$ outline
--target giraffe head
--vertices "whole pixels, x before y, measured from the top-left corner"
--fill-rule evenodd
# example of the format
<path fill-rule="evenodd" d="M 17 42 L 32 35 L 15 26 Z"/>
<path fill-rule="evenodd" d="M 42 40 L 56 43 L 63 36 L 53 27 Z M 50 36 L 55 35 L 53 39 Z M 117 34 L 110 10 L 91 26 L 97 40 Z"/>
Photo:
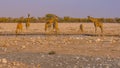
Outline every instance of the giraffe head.
<path fill-rule="evenodd" d="M 93 18 L 91 16 L 87 16 L 89 20 L 90 19 Z"/>
<path fill-rule="evenodd" d="M 87 19 L 91 21 L 95 21 L 97 20 L 90 16 L 86 16 L 89 18 Z"/>
<path fill-rule="evenodd" d="M 28 17 L 29 19 L 30 15 L 28 12 Z"/>
<path fill-rule="evenodd" d="M 91 21 L 91 17 L 90 16 L 86 16 L 89 18 L 87 19 Z"/>
<path fill-rule="evenodd" d="M 86 16 L 89 18 L 90 18 L 90 16 Z"/>

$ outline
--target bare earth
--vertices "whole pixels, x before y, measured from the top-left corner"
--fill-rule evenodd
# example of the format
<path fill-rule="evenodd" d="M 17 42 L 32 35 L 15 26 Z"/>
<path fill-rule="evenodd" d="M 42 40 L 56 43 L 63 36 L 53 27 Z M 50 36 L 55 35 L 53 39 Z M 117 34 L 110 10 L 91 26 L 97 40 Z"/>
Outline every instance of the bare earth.
<path fill-rule="evenodd" d="M 16 36 L 15 34 L 16 24 L 12 23 L 0 23 L 0 68 L 45 68 L 101 68 L 99 67 L 106 68 L 120 68 L 120 24 L 116 23 L 104 23 L 104 32 L 101 37 L 100 29 L 98 27 L 98 31 L 95 35 L 94 28 L 94 27 L 93 23 L 59 23 L 59 30 L 60 28 L 58 35 L 54 34 L 55 33 L 49 34 L 51 33 L 45 33 L 44 28 L 44 23 L 32 23 L 29 29 L 27 31 L 24 26 L 24 28 L 23 32 L 20 34 Z M 84 31 L 82 34 L 79 30 L 79 25 L 82 24 L 84 25 Z M 55 52 L 55 54 L 51 55 L 47 54 L 51 52 Z"/>

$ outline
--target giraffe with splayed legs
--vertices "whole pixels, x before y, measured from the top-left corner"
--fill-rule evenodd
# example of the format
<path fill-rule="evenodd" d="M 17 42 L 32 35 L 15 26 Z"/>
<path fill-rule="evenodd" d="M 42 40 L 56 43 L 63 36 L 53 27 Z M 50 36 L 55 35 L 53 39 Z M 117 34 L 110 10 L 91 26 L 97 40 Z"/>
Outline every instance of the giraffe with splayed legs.
<path fill-rule="evenodd" d="M 103 23 L 100 22 L 95 18 L 88 16 L 88 18 L 92 23 L 93 21 L 95 29 L 95 33 L 97 32 L 97 28 L 98 26 L 101 30 L 101 33 L 103 33 Z"/>
<path fill-rule="evenodd" d="M 15 30 L 16 34 L 17 34 L 21 32 L 22 32 L 23 28 L 23 26 L 21 22 L 17 24 L 16 31 Z"/>
<path fill-rule="evenodd" d="M 53 28 L 52 31 L 56 30 L 54 31 L 57 32 L 58 32 L 59 28 L 58 29 L 58 24 L 57 17 L 56 16 L 48 20 L 45 24 L 45 31 L 47 31 L 51 29 L 52 28 Z"/>

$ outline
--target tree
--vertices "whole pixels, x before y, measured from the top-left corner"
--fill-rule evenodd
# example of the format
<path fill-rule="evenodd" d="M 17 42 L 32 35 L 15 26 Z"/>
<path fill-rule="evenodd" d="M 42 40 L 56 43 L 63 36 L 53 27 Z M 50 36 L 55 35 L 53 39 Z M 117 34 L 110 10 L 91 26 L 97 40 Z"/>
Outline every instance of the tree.
<path fill-rule="evenodd" d="M 56 16 L 55 14 L 46 14 L 45 18 L 46 16 L 46 20 L 50 19 Z"/>
<path fill-rule="evenodd" d="M 69 22 L 70 21 L 70 17 L 69 16 L 65 16 L 64 18 L 64 22 Z"/>
<path fill-rule="evenodd" d="M 120 23 L 120 18 L 115 18 L 115 21 L 118 23 Z"/>

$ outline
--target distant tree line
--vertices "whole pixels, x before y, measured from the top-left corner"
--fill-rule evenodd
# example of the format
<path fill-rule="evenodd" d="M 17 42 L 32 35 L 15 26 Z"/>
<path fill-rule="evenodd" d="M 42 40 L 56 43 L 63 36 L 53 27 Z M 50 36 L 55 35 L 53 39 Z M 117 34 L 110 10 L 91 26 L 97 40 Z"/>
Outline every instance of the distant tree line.
<path fill-rule="evenodd" d="M 58 21 L 61 23 L 66 22 L 66 23 L 70 23 L 79 22 L 77 23 L 81 22 L 85 23 L 90 22 L 87 17 L 85 18 L 75 18 L 68 16 L 64 16 L 63 18 L 56 16 L 58 17 Z M 21 22 L 26 23 L 27 22 L 27 18 L 23 17 L 16 18 L 8 17 L 0 17 L 0 23 L 14 23 Z M 51 18 L 51 17 L 56 15 L 53 14 L 46 14 L 46 16 L 44 17 L 30 17 L 30 22 L 33 23 L 43 23 L 47 21 L 47 19 Z M 120 23 L 120 18 L 97 18 L 100 22 L 109 23 Z"/>

